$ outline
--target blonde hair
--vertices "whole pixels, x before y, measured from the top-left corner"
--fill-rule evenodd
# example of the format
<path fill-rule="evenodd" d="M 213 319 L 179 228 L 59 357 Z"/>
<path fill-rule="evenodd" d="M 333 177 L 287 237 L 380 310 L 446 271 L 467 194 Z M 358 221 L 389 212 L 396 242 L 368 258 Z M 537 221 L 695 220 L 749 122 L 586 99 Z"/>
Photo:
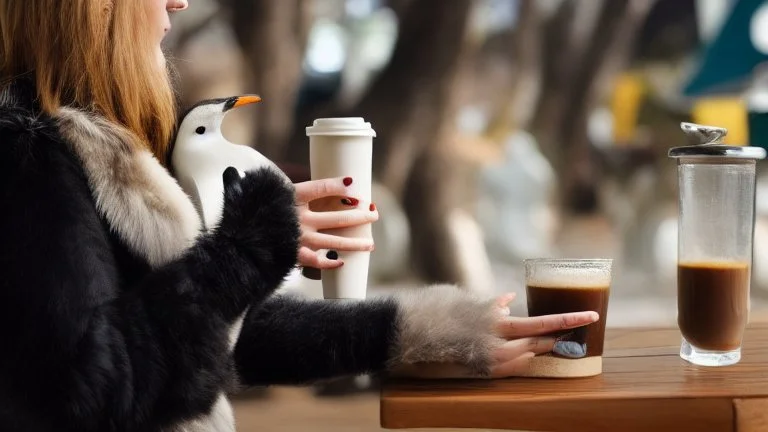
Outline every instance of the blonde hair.
<path fill-rule="evenodd" d="M 30 75 L 34 81 L 41 110 L 52 115 L 62 106 L 72 106 L 93 111 L 124 127 L 134 134 L 140 143 L 152 151 L 161 162 L 165 162 L 176 119 L 175 99 L 169 73 L 156 57 L 156 44 L 143 24 L 151 22 L 146 0 L 0 0 L 0 82 L 6 84 L 20 75 Z"/>

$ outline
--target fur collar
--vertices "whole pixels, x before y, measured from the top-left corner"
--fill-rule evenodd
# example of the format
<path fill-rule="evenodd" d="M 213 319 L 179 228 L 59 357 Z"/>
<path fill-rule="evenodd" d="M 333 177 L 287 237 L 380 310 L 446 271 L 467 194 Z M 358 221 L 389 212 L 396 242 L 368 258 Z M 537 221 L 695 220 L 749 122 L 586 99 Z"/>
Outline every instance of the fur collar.
<path fill-rule="evenodd" d="M 135 253 L 145 258 L 152 267 L 159 267 L 180 256 L 195 240 L 201 228 L 200 220 L 192 203 L 171 175 L 148 150 L 137 149 L 126 131 L 100 117 L 70 108 L 62 108 L 57 116 L 58 128 L 83 163 L 99 211 L 128 247 Z"/>
<path fill-rule="evenodd" d="M 194 243 L 202 228 L 201 221 L 193 204 L 172 176 L 148 150 L 142 148 L 131 134 L 123 128 L 97 115 L 65 106 L 54 117 L 58 131 L 82 164 L 99 212 L 127 246 L 138 256 L 142 257 L 155 269 L 177 258 Z M 0 90 L 0 108 L 21 110 L 27 114 L 27 127 L 34 128 L 44 122 L 35 95 L 34 86 L 29 78 L 22 77 L 15 80 Z"/>

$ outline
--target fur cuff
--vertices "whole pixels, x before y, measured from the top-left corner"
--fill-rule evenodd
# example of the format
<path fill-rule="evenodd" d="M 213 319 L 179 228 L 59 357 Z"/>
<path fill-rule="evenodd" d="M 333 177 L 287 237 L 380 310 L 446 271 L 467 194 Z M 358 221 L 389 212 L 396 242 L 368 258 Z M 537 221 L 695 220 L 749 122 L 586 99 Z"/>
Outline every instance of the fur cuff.
<path fill-rule="evenodd" d="M 401 293 L 395 297 L 397 304 L 397 332 L 389 369 L 395 370 L 419 363 L 449 363 L 465 365 L 473 375 L 489 376 L 492 360 L 492 350 L 504 341 L 495 334 L 494 324 L 498 318 L 492 299 L 481 299 L 468 292 L 451 285 L 437 285 L 430 287 Z"/>

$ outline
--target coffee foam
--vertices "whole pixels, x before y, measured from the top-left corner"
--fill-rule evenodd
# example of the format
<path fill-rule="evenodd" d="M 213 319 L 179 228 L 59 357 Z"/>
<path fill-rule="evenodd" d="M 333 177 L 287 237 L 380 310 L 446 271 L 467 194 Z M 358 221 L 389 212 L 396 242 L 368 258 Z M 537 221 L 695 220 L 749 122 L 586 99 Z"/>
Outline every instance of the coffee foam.
<path fill-rule="evenodd" d="M 526 284 L 530 286 L 557 288 L 603 288 L 610 286 L 611 280 L 611 274 L 610 269 L 602 268 L 588 268 L 554 267 L 545 268 L 539 267 L 533 273 L 526 276 Z"/>
<path fill-rule="evenodd" d="M 540 355 L 531 359 L 529 366 L 521 375 L 527 377 L 556 378 L 567 378 L 586 377 L 598 375 L 602 373 L 602 357 L 598 356 L 579 359 L 566 359 L 549 355 Z"/>

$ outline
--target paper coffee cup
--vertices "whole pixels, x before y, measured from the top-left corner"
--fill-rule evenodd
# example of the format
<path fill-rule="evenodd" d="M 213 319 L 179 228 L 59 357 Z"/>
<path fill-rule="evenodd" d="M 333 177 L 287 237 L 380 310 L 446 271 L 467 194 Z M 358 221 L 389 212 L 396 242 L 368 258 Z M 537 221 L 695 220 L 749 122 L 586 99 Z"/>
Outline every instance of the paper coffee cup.
<path fill-rule="evenodd" d="M 311 175 L 312 180 L 337 177 L 352 177 L 353 183 L 348 187 L 349 195 L 360 200 L 359 208 L 367 209 L 371 201 L 372 157 L 372 141 L 376 134 L 369 123 L 358 117 L 350 118 L 328 118 L 316 119 L 312 126 L 306 127 L 306 133 L 309 138 Z M 345 262 L 343 267 L 321 272 L 324 299 L 362 299 L 366 297 L 370 259 L 370 252 L 357 252 L 337 251 L 339 258 Z M 366 224 L 361 226 L 322 231 L 329 234 L 352 238 L 372 238 L 371 224 Z"/>

